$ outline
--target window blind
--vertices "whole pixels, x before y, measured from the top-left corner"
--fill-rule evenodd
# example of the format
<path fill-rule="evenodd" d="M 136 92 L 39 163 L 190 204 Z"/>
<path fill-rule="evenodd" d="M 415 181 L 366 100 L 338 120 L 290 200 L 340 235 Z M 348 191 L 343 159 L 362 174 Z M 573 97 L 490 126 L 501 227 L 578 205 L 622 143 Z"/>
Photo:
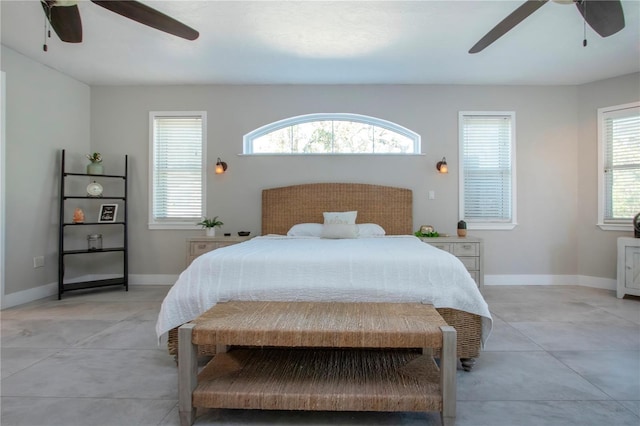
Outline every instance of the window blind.
<path fill-rule="evenodd" d="M 154 169 L 153 178 L 153 221 L 158 222 L 166 221 L 175 222 L 185 221 L 194 222 L 201 219 L 203 214 L 203 120 L 201 116 L 155 116 L 153 122 L 153 140 L 154 146 L 153 165 Z"/>
<path fill-rule="evenodd" d="M 640 210 L 640 108 L 636 107 L 606 112 L 603 115 L 604 159 L 604 213 L 603 222 L 610 223 L 629 222 Z"/>
<path fill-rule="evenodd" d="M 462 150 L 463 172 L 462 180 L 464 196 L 463 201 L 464 206 L 463 213 L 465 220 L 472 222 L 512 222 L 512 115 L 462 115 L 462 138 L 461 142 Z"/>

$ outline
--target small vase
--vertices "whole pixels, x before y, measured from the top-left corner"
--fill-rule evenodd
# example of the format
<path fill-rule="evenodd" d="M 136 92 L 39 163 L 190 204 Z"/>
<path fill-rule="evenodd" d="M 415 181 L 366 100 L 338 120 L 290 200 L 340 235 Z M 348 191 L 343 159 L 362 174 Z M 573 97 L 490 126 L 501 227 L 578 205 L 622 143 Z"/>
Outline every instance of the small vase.
<path fill-rule="evenodd" d="M 457 229 L 457 233 L 458 237 L 466 237 L 467 234 L 467 230 L 465 229 Z"/>
<path fill-rule="evenodd" d="M 103 166 L 101 162 L 91 162 L 91 163 L 87 165 L 87 174 L 94 175 L 102 175 L 103 173 Z"/>
<path fill-rule="evenodd" d="M 209 227 L 211 228 L 206 228 L 206 236 L 209 237 L 215 237 L 215 233 L 216 233 L 215 227 Z"/>

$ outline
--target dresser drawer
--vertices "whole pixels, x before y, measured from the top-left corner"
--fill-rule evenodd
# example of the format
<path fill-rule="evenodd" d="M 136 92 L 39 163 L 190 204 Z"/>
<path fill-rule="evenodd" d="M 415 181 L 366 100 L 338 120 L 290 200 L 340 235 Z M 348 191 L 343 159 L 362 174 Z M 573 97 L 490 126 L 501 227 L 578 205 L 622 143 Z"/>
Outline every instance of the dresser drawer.
<path fill-rule="evenodd" d="M 462 242 L 458 243 L 451 243 L 452 253 L 456 256 L 479 256 L 479 252 L 480 252 L 478 243 L 470 242 Z"/>
<path fill-rule="evenodd" d="M 468 271 L 479 271 L 480 269 L 480 258 L 478 257 L 459 257 L 460 261 L 461 261 Z"/>

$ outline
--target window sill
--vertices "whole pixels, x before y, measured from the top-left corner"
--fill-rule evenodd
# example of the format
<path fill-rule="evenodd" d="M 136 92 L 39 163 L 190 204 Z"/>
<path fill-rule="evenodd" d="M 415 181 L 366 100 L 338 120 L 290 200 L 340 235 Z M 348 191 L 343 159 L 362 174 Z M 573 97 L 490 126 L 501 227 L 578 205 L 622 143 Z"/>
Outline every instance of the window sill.
<path fill-rule="evenodd" d="M 601 229 L 607 231 L 616 231 L 620 232 L 633 231 L 633 227 L 631 223 L 627 224 L 610 224 L 598 223 L 597 226 Z"/>
<path fill-rule="evenodd" d="M 148 229 L 153 230 L 195 230 L 202 229 L 201 226 L 195 224 L 179 223 L 148 223 Z"/>
<path fill-rule="evenodd" d="M 514 229 L 517 225 L 517 223 L 471 223 L 467 222 L 467 229 L 470 230 L 510 230 Z"/>

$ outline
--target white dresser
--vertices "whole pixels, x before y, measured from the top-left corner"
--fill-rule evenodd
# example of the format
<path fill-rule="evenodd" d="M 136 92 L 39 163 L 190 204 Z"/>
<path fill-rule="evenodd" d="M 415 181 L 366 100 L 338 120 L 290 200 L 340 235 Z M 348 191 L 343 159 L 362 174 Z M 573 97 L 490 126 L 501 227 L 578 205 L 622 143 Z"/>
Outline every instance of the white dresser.
<path fill-rule="evenodd" d="M 482 293 L 484 286 L 484 270 L 483 247 L 483 239 L 468 236 L 463 238 L 455 236 L 452 237 L 434 237 L 428 238 L 426 237 L 420 238 L 422 241 L 440 249 L 447 251 L 460 259 L 467 269 Z"/>
<path fill-rule="evenodd" d="M 251 236 L 243 237 L 230 236 L 224 237 L 209 237 L 204 236 L 200 237 L 193 237 L 187 239 L 186 263 L 186 267 L 188 267 L 194 259 L 203 254 L 216 249 L 246 241 L 252 238 Z"/>
<path fill-rule="evenodd" d="M 617 241 L 617 298 L 623 298 L 625 294 L 640 296 L 640 238 L 620 237 Z"/>

